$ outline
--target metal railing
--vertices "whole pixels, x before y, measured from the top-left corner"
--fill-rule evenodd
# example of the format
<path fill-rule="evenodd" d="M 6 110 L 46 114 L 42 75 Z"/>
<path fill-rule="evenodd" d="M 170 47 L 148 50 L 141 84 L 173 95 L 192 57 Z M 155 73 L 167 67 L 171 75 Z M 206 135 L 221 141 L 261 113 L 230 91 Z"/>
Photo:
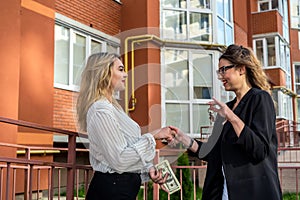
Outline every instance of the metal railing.
<path fill-rule="evenodd" d="M 49 127 L 27 122 L 0 117 L 0 122 L 20 126 L 27 127 L 43 131 L 54 134 L 58 133 L 68 136 L 68 148 L 45 147 L 29 146 L 4 143 L 0 142 L 0 146 L 12 147 L 23 151 L 25 158 L 16 158 L 0 157 L 0 200 L 9 200 L 22 199 L 28 200 L 37 199 L 62 199 L 66 198 L 67 200 L 80 199 L 79 191 L 83 191 L 83 197 L 87 190 L 89 182 L 93 172 L 91 166 L 76 163 L 76 152 L 88 150 L 84 149 L 76 149 L 76 137 L 88 138 L 85 134 Z M 283 192 L 295 192 L 298 200 L 299 186 L 299 178 L 298 173 L 300 166 L 300 148 L 292 147 L 278 147 L 278 169 Z M 173 166 L 171 167 L 174 171 L 179 170 L 180 175 L 179 179 L 181 186 L 183 183 L 182 170 L 186 169 L 190 170 L 193 193 L 192 199 L 197 200 L 197 189 L 202 187 L 205 176 L 206 166 Z M 36 160 L 32 159 L 30 155 L 35 151 L 54 151 L 65 152 L 67 155 L 67 162 L 64 163 L 60 162 Z M 278 135 L 285 140 L 283 144 L 291 144 L 286 138 L 287 131 L 292 129 L 294 133 L 299 134 L 294 130 L 295 125 L 287 124 L 282 124 L 281 122 L 277 124 L 278 134 L 284 134 L 284 136 Z M 160 189 L 155 183 L 153 186 L 153 200 L 159 200 Z M 147 195 L 148 183 L 142 186 L 144 191 L 143 196 L 144 200 L 148 199 Z M 157 149 L 157 155 L 154 162 L 157 163 L 160 156 L 166 156 Z M 24 186 L 20 192 L 17 188 L 20 184 Z M 183 199 L 183 191 L 180 189 L 180 199 Z M 41 187 L 46 182 L 47 187 Z M 167 199 L 171 199 L 171 195 L 168 195 Z"/>
<path fill-rule="evenodd" d="M 69 200 L 74 199 L 74 191 L 76 180 L 77 175 L 76 173 L 78 169 L 85 170 L 92 170 L 89 165 L 81 165 L 76 163 L 76 138 L 78 137 L 87 138 L 87 135 L 75 132 L 51 127 L 45 126 L 39 124 L 18 120 L 0 117 L 0 122 L 24 127 L 31 128 L 36 130 L 40 130 L 39 134 L 44 133 L 50 133 L 54 134 L 56 133 L 66 135 L 68 136 L 67 161 L 66 163 L 58 162 L 51 162 L 35 160 L 30 160 L 30 151 L 33 149 L 38 149 L 42 147 L 33 147 L 3 143 L 1 144 L 4 146 L 9 146 L 19 148 L 23 148 L 25 151 L 25 158 L 14 158 L 0 157 L 1 176 L 0 179 L 0 198 L 4 198 L 6 200 L 11 200 L 8 198 L 15 198 L 14 190 L 16 185 L 13 184 L 14 180 L 11 182 L 11 175 L 15 180 L 14 173 L 17 170 L 24 169 L 24 199 L 27 200 L 27 199 L 31 200 L 33 195 L 33 171 L 39 171 L 43 168 L 47 168 L 49 172 L 48 173 L 48 195 L 49 199 L 53 199 L 54 183 L 54 171 L 57 169 L 66 169 L 66 199 Z M 57 149 L 58 148 L 44 147 L 43 146 L 42 150 L 53 149 Z M 85 182 L 85 187 L 87 187 L 88 181 Z M 40 179 L 36 179 L 36 182 L 39 183 Z"/>

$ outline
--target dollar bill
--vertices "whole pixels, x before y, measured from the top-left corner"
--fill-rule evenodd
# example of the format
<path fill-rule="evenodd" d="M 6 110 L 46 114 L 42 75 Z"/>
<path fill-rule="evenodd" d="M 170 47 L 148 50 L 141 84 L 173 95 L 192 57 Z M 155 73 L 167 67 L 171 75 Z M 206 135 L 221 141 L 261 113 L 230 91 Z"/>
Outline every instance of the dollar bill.
<path fill-rule="evenodd" d="M 169 175 L 166 182 L 162 185 L 169 191 L 169 194 L 171 194 L 181 189 L 181 186 L 172 169 L 168 161 L 169 160 L 165 160 L 159 163 L 155 166 L 157 170 L 163 169 L 162 170 L 162 174 L 164 177 L 167 172 Z"/>

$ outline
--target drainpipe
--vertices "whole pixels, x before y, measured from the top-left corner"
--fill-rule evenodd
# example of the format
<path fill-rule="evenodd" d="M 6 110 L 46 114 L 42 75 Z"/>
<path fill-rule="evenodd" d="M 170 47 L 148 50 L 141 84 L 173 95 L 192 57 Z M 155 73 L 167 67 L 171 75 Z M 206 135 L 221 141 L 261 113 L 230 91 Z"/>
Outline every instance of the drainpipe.
<path fill-rule="evenodd" d="M 226 47 L 225 45 L 213 44 L 206 44 L 193 42 L 181 41 L 163 40 L 158 37 L 154 35 L 144 34 L 146 35 L 140 35 L 127 37 L 125 40 L 124 59 L 124 63 L 125 71 L 128 72 L 128 45 L 130 40 L 131 42 L 131 76 L 132 74 L 131 85 L 132 90 L 131 94 L 132 102 L 131 101 L 132 105 L 129 109 L 128 106 L 129 97 L 128 94 L 128 79 L 126 79 L 125 101 L 125 112 L 127 113 L 130 111 L 134 111 L 137 100 L 135 97 L 134 86 L 134 49 L 135 43 L 138 43 L 151 41 L 160 46 L 166 45 L 165 46 L 179 45 L 188 47 L 199 48 L 212 49 L 214 48 L 219 50 L 220 51 L 224 50 Z"/>

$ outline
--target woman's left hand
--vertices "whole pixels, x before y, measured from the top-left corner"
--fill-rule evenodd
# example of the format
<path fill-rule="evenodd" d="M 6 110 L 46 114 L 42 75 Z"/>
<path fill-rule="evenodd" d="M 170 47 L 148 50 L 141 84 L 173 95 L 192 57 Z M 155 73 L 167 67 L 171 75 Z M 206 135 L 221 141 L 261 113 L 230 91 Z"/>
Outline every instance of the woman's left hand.
<path fill-rule="evenodd" d="M 169 175 L 168 173 L 164 176 L 163 177 L 162 170 L 163 169 L 161 169 L 157 171 L 155 168 L 156 167 L 151 167 L 149 173 L 149 175 L 153 182 L 160 185 L 161 189 L 165 191 L 166 192 L 168 192 L 168 190 L 162 185 L 166 182 Z"/>
<path fill-rule="evenodd" d="M 208 101 L 209 107 L 210 105 L 209 110 L 213 110 L 211 111 L 216 112 L 221 116 L 228 120 L 228 117 L 232 112 L 226 104 L 214 98 L 211 98 L 214 100 L 209 102 Z"/>

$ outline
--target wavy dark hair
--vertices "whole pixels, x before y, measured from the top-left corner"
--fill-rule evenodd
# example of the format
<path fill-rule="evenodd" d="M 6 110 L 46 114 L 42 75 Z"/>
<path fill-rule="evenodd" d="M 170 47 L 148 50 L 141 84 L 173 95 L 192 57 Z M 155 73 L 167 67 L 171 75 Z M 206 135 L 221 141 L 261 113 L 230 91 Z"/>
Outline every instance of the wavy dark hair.
<path fill-rule="evenodd" d="M 271 87 L 269 83 L 268 78 L 263 69 L 261 63 L 250 48 L 245 47 L 233 44 L 229 46 L 228 46 L 224 53 L 220 56 L 219 60 L 221 59 L 225 59 L 236 65 L 236 67 L 243 66 L 245 66 L 246 70 L 246 77 L 247 81 L 251 84 L 252 87 L 261 89 L 266 91 L 271 94 L 270 87 Z"/>

